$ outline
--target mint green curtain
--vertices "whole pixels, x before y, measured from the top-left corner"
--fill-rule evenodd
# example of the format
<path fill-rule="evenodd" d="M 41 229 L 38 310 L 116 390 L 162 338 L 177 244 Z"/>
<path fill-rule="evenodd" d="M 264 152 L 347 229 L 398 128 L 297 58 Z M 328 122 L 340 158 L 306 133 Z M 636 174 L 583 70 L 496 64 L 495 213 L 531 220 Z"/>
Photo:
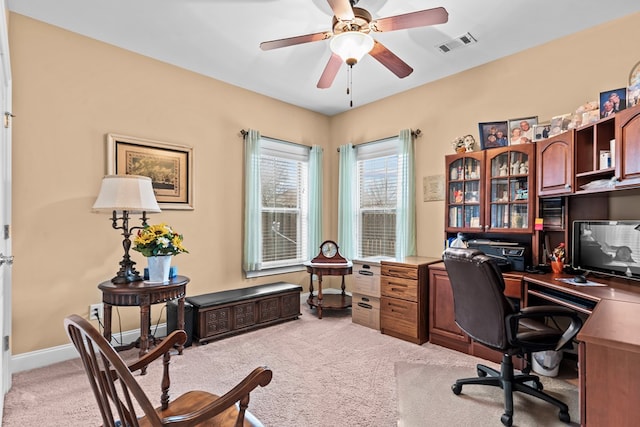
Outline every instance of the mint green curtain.
<path fill-rule="evenodd" d="M 401 131 L 399 135 L 398 154 L 398 192 L 396 212 L 396 237 L 395 254 L 396 258 L 400 259 L 406 256 L 414 256 L 416 253 L 416 229 L 415 206 L 415 167 L 414 144 L 413 136 L 410 129 L 406 129 Z"/>
<path fill-rule="evenodd" d="M 243 268 L 245 272 L 256 271 L 260 269 L 262 256 L 262 245 L 261 238 L 262 234 L 260 214 L 261 206 L 261 201 L 260 196 L 261 190 L 260 167 L 260 135 L 259 131 L 249 129 L 244 138 L 245 160 L 245 195 L 244 230 L 243 263 Z"/>
<path fill-rule="evenodd" d="M 337 242 L 340 247 L 340 253 L 347 259 L 352 260 L 356 255 L 356 224 L 357 206 L 355 206 L 357 190 L 357 171 L 356 154 L 353 145 L 349 143 L 339 147 L 339 182 L 338 205 L 338 240 Z"/>
<path fill-rule="evenodd" d="M 322 228 L 323 218 L 322 214 L 323 178 L 323 149 L 319 146 L 315 145 L 310 149 L 309 166 L 309 213 L 307 253 L 310 259 L 317 254 L 322 241 Z"/>

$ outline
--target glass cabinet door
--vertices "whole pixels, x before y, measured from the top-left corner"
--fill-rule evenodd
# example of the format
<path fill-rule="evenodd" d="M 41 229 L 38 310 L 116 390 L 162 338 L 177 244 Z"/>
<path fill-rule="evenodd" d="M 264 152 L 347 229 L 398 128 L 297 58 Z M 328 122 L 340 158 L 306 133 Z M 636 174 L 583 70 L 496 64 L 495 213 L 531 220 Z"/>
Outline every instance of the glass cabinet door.
<path fill-rule="evenodd" d="M 530 229 L 530 211 L 529 194 L 530 176 L 529 170 L 532 150 L 530 146 L 526 149 L 509 148 L 501 149 L 489 159 L 489 180 L 488 185 L 489 203 L 488 216 L 489 230 L 494 231 L 506 230 L 513 231 Z"/>
<path fill-rule="evenodd" d="M 483 182 L 482 178 L 483 152 L 476 152 L 463 155 L 447 156 L 447 208 L 446 229 L 479 229 L 483 227 L 482 220 L 483 209 L 481 203 Z"/>

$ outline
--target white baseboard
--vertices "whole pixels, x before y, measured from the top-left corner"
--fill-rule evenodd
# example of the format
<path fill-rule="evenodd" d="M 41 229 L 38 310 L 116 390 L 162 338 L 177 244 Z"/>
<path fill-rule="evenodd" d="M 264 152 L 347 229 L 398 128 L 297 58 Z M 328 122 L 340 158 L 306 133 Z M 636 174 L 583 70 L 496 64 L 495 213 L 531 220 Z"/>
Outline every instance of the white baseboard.
<path fill-rule="evenodd" d="M 80 357 L 72 343 L 67 344 L 17 355 L 12 355 L 10 362 L 10 370 L 12 374 L 20 372 L 43 367 L 56 363 Z M 120 337 L 122 334 L 122 342 L 128 343 L 134 341 L 140 337 L 140 330 L 136 329 L 112 335 L 120 341 Z M 156 336 L 161 337 L 166 336 L 167 327 L 166 322 L 158 325 L 157 330 L 154 325 L 152 330 Z M 112 339 L 112 344 L 119 345 L 113 341 Z"/>
<path fill-rule="evenodd" d="M 78 355 L 73 344 L 67 344 L 31 352 L 12 355 L 10 362 L 10 370 L 12 374 L 15 373 L 43 367 L 56 363 L 77 358 Z M 128 343 L 136 340 L 139 336 L 139 329 L 122 332 L 122 342 Z M 153 327 L 154 334 L 161 337 L 166 335 L 166 322 L 158 325 L 157 330 Z M 322 292 L 328 294 L 341 293 L 341 289 L 325 288 Z M 309 292 L 301 292 L 300 297 L 301 303 L 305 304 L 309 296 Z M 120 332 L 114 335 L 120 342 Z M 112 342 L 115 346 L 119 343 Z"/>

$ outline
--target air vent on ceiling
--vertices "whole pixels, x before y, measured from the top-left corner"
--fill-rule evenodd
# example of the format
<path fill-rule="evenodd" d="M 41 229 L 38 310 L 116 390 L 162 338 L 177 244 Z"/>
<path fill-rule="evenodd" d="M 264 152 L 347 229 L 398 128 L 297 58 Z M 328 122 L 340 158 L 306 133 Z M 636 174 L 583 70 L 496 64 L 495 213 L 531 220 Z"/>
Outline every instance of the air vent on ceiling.
<path fill-rule="evenodd" d="M 471 44 L 478 42 L 469 32 L 463 35 L 451 40 L 441 44 L 437 45 L 437 48 L 443 53 L 447 53 L 451 51 L 462 47 Z"/>

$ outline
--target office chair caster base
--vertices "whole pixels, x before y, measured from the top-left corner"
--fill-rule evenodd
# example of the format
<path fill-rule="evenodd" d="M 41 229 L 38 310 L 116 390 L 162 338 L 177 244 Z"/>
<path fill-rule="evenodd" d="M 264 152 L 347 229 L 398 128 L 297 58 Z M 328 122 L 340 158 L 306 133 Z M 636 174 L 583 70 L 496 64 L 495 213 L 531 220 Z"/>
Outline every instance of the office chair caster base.
<path fill-rule="evenodd" d="M 451 388 L 452 390 L 455 395 L 459 395 L 460 394 L 462 390 L 462 386 L 456 383 L 451 386 Z"/>
<path fill-rule="evenodd" d="M 511 427 L 513 422 L 513 420 L 512 415 L 504 414 L 501 417 L 501 421 L 503 425 L 507 427 Z"/>
<path fill-rule="evenodd" d="M 525 383 L 525 384 L 530 386 L 530 387 L 534 388 L 539 391 L 543 391 L 544 389 L 543 383 L 538 380 L 532 380 L 530 381 Z"/>
<path fill-rule="evenodd" d="M 568 424 L 572 420 L 570 419 L 570 415 L 568 412 L 560 410 L 558 416 L 560 421 L 561 421 Z"/>

